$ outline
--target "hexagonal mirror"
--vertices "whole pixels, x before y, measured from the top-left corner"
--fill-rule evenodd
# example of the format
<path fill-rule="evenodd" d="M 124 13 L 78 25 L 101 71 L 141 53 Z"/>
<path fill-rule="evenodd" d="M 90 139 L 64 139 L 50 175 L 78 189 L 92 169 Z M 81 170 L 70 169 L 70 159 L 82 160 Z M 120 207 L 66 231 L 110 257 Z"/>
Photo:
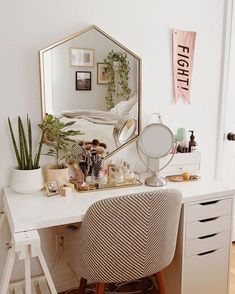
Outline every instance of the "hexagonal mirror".
<path fill-rule="evenodd" d="M 92 26 L 84 30 L 66 38 L 40 51 L 41 88 L 42 98 L 42 108 L 43 116 L 48 113 L 58 116 L 64 122 L 75 121 L 71 128 L 80 130 L 82 134 L 76 137 L 76 140 L 82 142 L 91 142 L 94 140 L 106 148 L 106 153 L 108 157 L 116 151 L 137 138 L 140 131 L 141 67 L 141 59 L 128 49 L 96 26 Z"/>

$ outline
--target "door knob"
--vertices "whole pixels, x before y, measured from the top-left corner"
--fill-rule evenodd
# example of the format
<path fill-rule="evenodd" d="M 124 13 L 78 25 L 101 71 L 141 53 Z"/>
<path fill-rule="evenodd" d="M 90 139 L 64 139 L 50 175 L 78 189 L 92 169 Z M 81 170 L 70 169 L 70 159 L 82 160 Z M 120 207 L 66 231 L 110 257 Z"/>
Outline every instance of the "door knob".
<path fill-rule="evenodd" d="M 235 133 L 231 132 L 230 131 L 227 135 L 227 139 L 230 141 L 235 141 Z"/>

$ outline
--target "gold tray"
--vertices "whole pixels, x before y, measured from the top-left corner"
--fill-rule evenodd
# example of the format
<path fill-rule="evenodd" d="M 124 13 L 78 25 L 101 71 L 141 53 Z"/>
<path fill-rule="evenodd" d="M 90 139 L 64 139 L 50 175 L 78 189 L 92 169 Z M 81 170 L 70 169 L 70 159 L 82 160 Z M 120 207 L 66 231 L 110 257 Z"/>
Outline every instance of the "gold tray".
<path fill-rule="evenodd" d="M 181 175 L 171 175 L 169 176 L 164 177 L 169 181 L 174 182 L 187 182 L 198 181 L 200 178 L 200 176 L 197 176 L 198 178 L 186 180 L 185 181 Z M 193 175 L 191 176 L 195 176 L 197 175 Z"/>
<path fill-rule="evenodd" d="M 74 182 L 72 182 L 74 185 L 77 192 L 82 193 L 92 192 L 97 191 L 101 191 L 113 189 L 126 188 L 131 187 L 140 186 L 143 184 L 138 180 L 136 178 L 134 183 L 126 183 L 111 185 L 113 184 L 108 184 L 104 187 L 102 188 L 98 188 L 96 183 L 86 189 L 82 190 L 79 188 L 77 186 Z"/>

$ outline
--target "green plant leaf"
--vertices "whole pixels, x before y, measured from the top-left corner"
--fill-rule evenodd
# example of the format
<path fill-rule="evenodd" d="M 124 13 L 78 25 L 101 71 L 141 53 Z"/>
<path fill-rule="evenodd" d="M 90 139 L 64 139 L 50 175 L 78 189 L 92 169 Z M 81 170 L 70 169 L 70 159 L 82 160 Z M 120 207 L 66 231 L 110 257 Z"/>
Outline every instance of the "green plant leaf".
<path fill-rule="evenodd" d="M 11 122 L 9 117 L 8 116 L 8 121 L 10 132 L 13 145 L 16 157 L 18 164 L 19 169 L 22 169 L 22 162 L 20 156 L 19 150 L 18 150 L 14 134 Z"/>
<path fill-rule="evenodd" d="M 28 169 L 27 168 L 25 158 L 25 157 L 24 140 L 22 130 L 21 123 L 21 119 L 19 115 L 18 118 L 18 124 L 19 140 L 20 151 L 20 155 L 22 162 L 22 170 Z"/>
<path fill-rule="evenodd" d="M 28 157 L 28 168 L 31 170 L 33 167 L 32 150 L 32 135 L 31 122 L 28 115 L 27 116 L 27 121 L 28 137 L 29 150 L 28 154 L 29 152 Z M 27 143 L 26 144 L 27 146 Z"/>

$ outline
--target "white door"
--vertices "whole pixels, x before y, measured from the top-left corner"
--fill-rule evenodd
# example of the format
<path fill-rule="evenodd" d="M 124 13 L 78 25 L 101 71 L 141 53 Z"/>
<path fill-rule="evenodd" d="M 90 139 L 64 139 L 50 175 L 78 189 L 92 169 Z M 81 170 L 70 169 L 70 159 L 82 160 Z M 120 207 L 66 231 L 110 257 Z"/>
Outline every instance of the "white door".
<path fill-rule="evenodd" d="M 216 176 L 217 179 L 222 180 L 230 186 L 235 188 L 235 8 L 233 4 L 233 0 L 227 0 L 227 12 L 226 25 L 224 37 L 225 42 L 224 45 L 224 66 L 222 76 L 221 98 L 219 112 L 218 144 L 218 150 Z M 235 242 L 235 210 L 234 215 L 233 239 Z"/>

